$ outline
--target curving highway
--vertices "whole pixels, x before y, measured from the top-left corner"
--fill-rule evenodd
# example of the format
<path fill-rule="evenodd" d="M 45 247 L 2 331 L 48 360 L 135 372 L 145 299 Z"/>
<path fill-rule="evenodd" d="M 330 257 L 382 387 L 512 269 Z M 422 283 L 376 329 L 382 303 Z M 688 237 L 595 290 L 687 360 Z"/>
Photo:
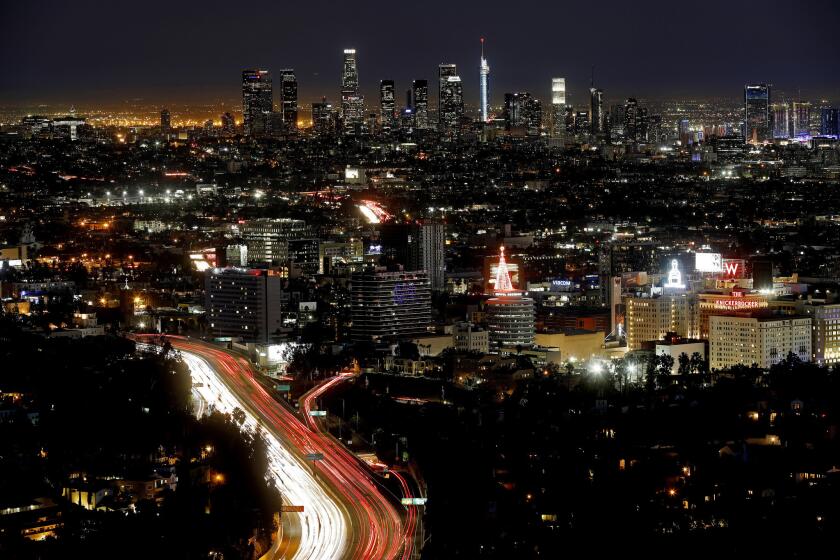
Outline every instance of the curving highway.
<path fill-rule="evenodd" d="M 373 475 L 352 454 L 330 437 L 308 427 L 288 408 L 275 400 L 259 382 L 247 360 L 210 344 L 187 338 L 167 336 L 174 349 L 178 350 L 190 371 L 202 399 L 222 412 L 230 412 L 236 408 L 245 411 L 245 427 L 260 431 L 266 440 L 270 473 L 281 492 L 286 505 L 303 506 L 303 512 L 282 514 L 281 536 L 271 551 L 271 557 L 314 560 L 361 559 L 391 559 L 401 557 L 404 550 L 405 529 L 403 516 L 391 500 L 381 492 Z"/>

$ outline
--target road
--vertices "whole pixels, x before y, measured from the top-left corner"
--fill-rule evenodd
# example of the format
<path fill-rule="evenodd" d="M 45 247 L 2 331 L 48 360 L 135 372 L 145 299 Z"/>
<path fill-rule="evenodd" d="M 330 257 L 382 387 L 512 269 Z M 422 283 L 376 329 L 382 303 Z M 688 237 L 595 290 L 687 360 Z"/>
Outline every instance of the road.
<path fill-rule="evenodd" d="M 335 376 L 323 381 L 299 398 L 300 408 L 305 420 L 313 432 L 323 432 L 317 418 L 311 415 L 315 402 L 327 392 L 341 383 L 356 376 L 351 372 L 341 372 Z M 400 556 L 401 560 L 408 560 L 412 558 L 413 549 L 418 517 L 417 506 L 408 504 L 405 508 L 404 527 L 404 545 Z M 411 488 L 405 477 L 395 470 L 388 470 L 399 483 L 404 498 L 414 498 Z"/>
<path fill-rule="evenodd" d="M 398 508 L 379 486 L 373 474 L 342 446 L 325 434 L 310 429 L 286 406 L 276 401 L 254 376 L 254 371 L 246 359 L 209 344 L 192 339 L 167 336 L 173 348 L 179 351 L 203 399 L 222 412 L 229 412 L 238 407 L 246 413 L 245 427 L 262 432 L 267 445 L 270 473 L 282 494 L 285 504 L 305 506 L 303 513 L 286 513 L 282 515 L 282 536 L 272 552 L 274 557 L 313 560 L 363 559 L 367 560 L 401 558 L 404 547 L 405 522 Z M 314 461 L 307 460 L 307 454 L 319 454 L 324 458 Z"/>

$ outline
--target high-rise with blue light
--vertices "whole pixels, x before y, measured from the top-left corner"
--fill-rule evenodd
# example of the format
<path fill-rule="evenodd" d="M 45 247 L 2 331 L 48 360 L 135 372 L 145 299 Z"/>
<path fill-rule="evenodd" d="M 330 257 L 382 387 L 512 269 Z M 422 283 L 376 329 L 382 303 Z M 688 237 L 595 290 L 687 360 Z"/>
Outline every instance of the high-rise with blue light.
<path fill-rule="evenodd" d="M 487 122 L 489 117 L 489 79 L 490 67 L 484 55 L 484 39 L 482 36 L 481 41 L 480 78 L 480 117 L 483 122 Z"/>

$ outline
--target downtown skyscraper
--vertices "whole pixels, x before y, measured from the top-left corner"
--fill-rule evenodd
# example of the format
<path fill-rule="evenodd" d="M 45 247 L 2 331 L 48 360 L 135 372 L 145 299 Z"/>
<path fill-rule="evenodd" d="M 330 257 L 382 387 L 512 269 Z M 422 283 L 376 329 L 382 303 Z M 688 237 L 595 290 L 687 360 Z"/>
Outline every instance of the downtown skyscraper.
<path fill-rule="evenodd" d="M 344 133 L 352 135 L 360 133 L 364 122 L 364 99 L 359 90 L 359 81 L 355 49 L 345 49 L 343 53 L 344 57 L 343 62 L 341 100 L 341 114 Z"/>
<path fill-rule="evenodd" d="M 565 130 L 566 87 L 565 78 L 552 78 L 551 83 L 551 115 L 552 121 L 551 136 L 557 138 L 562 137 Z"/>
<path fill-rule="evenodd" d="M 281 86 L 280 97 L 281 101 L 282 121 L 286 130 L 294 130 L 297 128 L 298 112 L 298 84 L 295 73 L 293 69 L 284 69 L 280 71 Z"/>
<path fill-rule="evenodd" d="M 593 136 L 603 132 L 603 123 L 604 119 L 603 112 L 603 104 L 602 100 L 603 96 L 603 90 L 594 87 L 594 84 L 590 89 L 590 131 Z"/>
<path fill-rule="evenodd" d="M 397 125 L 397 118 L 395 102 L 395 84 L 393 80 L 382 80 L 380 83 L 380 125 L 383 131 L 390 131 L 395 129 Z"/>
<path fill-rule="evenodd" d="M 414 120 L 414 127 L 418 129 L 424 130 L 429 128 L 428 103 L 428 80 L 413 80 L 412 87 L 412 105 Z"/>
<path fill-rule="evenodd" d="M 768 84 L 754 84 L 744 86 L 744 141 L 752 144 L 760 144 L 771 139 L 772 133 L 770 123 L 771 89 Z"/>
<path fill-rule="evenodd" d="M 490 67 L 488 62 L 484 55 L 484 44 L 485 40 L 482 36 L 481 40 L 480 77 L 479 87 L 480 93 L 479 107 L 480 113 L 481 122 L 487 122 L 489 117 L 489 81 Z"/>
<path fill-rule="evenodd" d="M 273 90 L 271 78 L 268 70 L 256 69 L 247 69 L 242 71 L 242 104 L 244 131 L 245 136 L 271 134 L 271 115 L 273 111 Z"/>
<path fill-rule="evenodd" d="M 455 64 L 440 64 L 438 73 L 439 83 L 439 102 L 438 111 L 439 127 L 442 132 L 454 132 L 457 128 L 464 111 L 463 94 L 463 90 L 461 78 L 457 74 L 457 69 Z"/>

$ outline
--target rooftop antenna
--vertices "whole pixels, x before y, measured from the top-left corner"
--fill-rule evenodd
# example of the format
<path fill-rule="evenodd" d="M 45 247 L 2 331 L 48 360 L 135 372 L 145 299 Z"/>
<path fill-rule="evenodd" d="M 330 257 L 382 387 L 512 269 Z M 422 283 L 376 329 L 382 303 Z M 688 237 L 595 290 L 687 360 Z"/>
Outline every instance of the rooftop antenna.
<path fill-rule="evenodd" d="M 480 38 L 481 48 L 481 58 L 484 59 L 484 46 L 485 38 L 483 37 Z"/>

